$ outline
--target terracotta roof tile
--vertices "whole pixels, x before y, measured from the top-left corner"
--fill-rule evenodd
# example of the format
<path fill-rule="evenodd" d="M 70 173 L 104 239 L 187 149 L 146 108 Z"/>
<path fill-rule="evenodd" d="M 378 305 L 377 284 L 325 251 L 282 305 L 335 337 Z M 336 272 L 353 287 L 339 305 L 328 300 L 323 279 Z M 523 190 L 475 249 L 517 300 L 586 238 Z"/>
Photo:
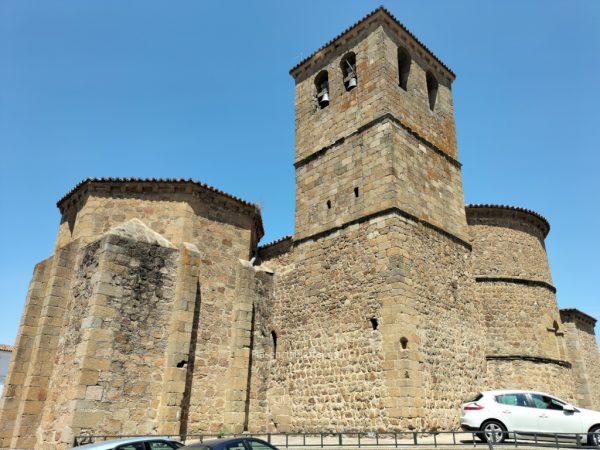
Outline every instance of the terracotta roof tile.
<path fill-rule="evenodd" d="M 108 182 L 113 183 L 117 182 L 130 183 L 134 183 L 138 182 L 143 183 L 187 183 L 195 185 L 219 194 L 236 201 L 245 205 L 254 207 L 258 209 L 257 205 L 225 192 L 217 188 L 201 182 L 192 179 L 176 178 L 142 178 L 132 177 L 128 178 L 108 177 L 102 177 L 98 178 L 92 177 L 84 179 L 78 183 L 57 202 L 58 207 L 83 186 L 89 183 L 98 182 Z"/>
<path fill-rule="evenodd" d="M 188 184 L 210 191 L 234 201 L 240 204 L 254 209 L 257 219 L 260 236 L 264 233 L 260 209 L 257 204 L 244 200 L 236 196 L 227 193 L 217 188 L 204 183 L 192 179 L 178 178 L 143 178 L 131 177 L 127 178 L 109 177 L 102 177 L 98 178 L 90 177 L 84 179 L 78 183 L 57 202 L 57 207 L 62 210 L 65 203 L 78 191 L 88 185 L 94 183 L 143 183 Z"/>
<path fill-rule="evenodd" d="M 259 249 L 261 249 L 275 245 L 286 240 L 290 240 L 292 239 L 292 235 L 286 235 L 282 237 L 272 241 L 266 243 L 259 246 Z"/>
<path fill-rule="evenodd" d="M 380 7 L 371 12 L 361 19 L 349 27 L 305 58 L 297 64 L 290 70 L 290 74 L 292 74 L 309 60 L 324 49 L 335 42 L 354 29 L 359 26 L 378 13 L 384 13 L 401 28 L 433 58 L 437 62 L 455 78 L 456 76 L 454 72 L 446 65 L 424 44 L 411 32 L 388 10 L 385 7 L 381 6 Z"/>
<path fill-rule="evenodd" d="M 501 209 L 522 212 L 529 214 L 535 217 L 545 224 L 545 235 L 547 235 L 550 229 L 550 225 L 548 221 L 545 217 L 538 213 L 532 210 L 520 207 L 507 205 L 489 204 L 469 204 L 465 206 L 465 209 L 485 209 L 483 208 L 492 209 Z"/>
<path fill-rule="evenodd" d="M 561 315 L 564 313 L 577 315 L 584 318 L 588 321 L 593 323 L 594 325 L 597 321 L 597 319 L 575 308 L 561 308 L 560 311 Z"/>
<path fill-rule="evenodd" d="M 0 351 L 6 351 L 10 352 L 14 351 L 14 347 L 9 345 L 4 344 L 0 344 Z"/>

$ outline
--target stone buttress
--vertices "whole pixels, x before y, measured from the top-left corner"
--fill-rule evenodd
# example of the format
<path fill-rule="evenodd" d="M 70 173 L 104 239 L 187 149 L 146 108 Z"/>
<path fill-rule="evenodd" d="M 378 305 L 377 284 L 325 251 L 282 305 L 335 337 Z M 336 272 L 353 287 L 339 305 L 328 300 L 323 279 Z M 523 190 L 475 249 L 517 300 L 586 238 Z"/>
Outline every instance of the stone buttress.
<path fill-rule="evenodd" d="M 259 211 L 254 205 L 202 184 L 188 180 L 86 179 L 59 202 L 62 218 L 54 255 L 35 267 L 0 410 L 0 447 L 30 449 L 71 448 L 75 436 L 83 433 L 110 435 L 150 433 L 171 434 L 243 429 L 250 399 L 246 393 L 250 372 L 250 343 L 253 303 L 265 294 L 270 280 L 268 271 L 246 267 L 263 232 Z"/>

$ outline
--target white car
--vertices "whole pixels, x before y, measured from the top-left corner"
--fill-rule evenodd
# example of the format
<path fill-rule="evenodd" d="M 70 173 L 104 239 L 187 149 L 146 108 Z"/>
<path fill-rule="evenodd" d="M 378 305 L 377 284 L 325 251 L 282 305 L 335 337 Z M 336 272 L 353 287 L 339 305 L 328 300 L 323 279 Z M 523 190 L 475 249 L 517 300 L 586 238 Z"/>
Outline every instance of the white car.
<path fill-rule="evenodd" d="M 183 447 L 181 443 L 165 437 L 149 436 L 147 437 L 135 437 L 118 439 L 96 443 L 88 444 L 76 447 L 70 450 L 171 450 Z"/>
<path fill-rule="evenodd" d="M 507 438 L 508 433 L 527 434 L 567 434 L 574 438 L 576 434 L 580 434 L 581 441 L 596 446 L 600 445 L 600 412 L 579 408 L 550 395 L 539 392 L 516 390 L 483 391 L 472 400 L 462 405 L 461 412 L 461 427 L 466 430 L 476 432 L 478 437 L 486 441 L 502 442 Z"/>

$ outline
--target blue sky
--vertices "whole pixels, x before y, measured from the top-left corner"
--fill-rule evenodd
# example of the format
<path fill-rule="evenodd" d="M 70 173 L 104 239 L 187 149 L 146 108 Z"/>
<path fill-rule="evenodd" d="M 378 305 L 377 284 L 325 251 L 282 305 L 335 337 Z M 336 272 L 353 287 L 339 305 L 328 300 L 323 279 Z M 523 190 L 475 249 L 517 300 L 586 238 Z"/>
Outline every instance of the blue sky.
<path fill-rule="evenodd" d="M 0 0 L 0 248 L 0 343 L 13 343 L 33 265 L 51 254 L 59 217 L 55 202 L 82 178 L 93 176 L 192 177 L 262 205 L 267 241 L 293 231 L 293 81 L 287 72 L 297 62 L 381 3 L 367 1 L 233 1 L 229 2 L 132 0 L 62 1 Z M 599 228 L 600 98 L 600 1 L 558 1 L 404 0 L 385 2 L 386 7 L 458 74 L 453 86 L 459 147 L 467 203 L 506 203 L 534 209 L 548 218 L 552 226 L 547 246 L 560 307 L 576 307 L 598 317 L 600 313 L 598 288 L 600 243 Z"/>

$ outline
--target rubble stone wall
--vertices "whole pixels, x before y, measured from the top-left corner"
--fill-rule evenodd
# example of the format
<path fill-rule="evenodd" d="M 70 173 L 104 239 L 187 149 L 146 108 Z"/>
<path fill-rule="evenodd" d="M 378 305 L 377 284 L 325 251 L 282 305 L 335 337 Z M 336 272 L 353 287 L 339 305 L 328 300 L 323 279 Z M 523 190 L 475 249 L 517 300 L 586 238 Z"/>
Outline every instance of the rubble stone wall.
<path fill-rule="evenodd" d="M 486 389 L 515 389 L 534 390 L 549 393 L 569 402 L 575 401 L 573 386 L 573 373 L 571 368 L 560 365 L 553 362 L 531 361 L 520 359 L 513 360 L 488 360 L 486 374 Z"/>
<path fill-rule="evenodd" d="M 598 381 L 600 377 L 600 353 L 595 333 L 596 320 L 576 310 L 570 309 L 563 309 L 560 314 L 564 324 L 567 351 L 569 358 L 573 365 L 574 379 L 575 377 L 576 404 L 586 408 L 600 410 L 600 387 Z"/>
<path fill-rule="evenodd" d="M 273 326 L 278 332 L 277 357 L 273 359 L 268 395 L 271 414 L 270 430 L 382 430 L 457 426 L 459 417 L 457 406 L 476 389 L 484 366 L 484 349 L 478 337 L 478 309 L 463 292 L 469 291 L 471 282 L 467 274 L 469 249 L 436 231 L 394 214 L 350 226 L 325 237 L 300 243 L 289 252 L 263 263 L 275 269 L 275 286 L 272 316 Z M 378 321 L 375 330 L 371 319 Z"/>

